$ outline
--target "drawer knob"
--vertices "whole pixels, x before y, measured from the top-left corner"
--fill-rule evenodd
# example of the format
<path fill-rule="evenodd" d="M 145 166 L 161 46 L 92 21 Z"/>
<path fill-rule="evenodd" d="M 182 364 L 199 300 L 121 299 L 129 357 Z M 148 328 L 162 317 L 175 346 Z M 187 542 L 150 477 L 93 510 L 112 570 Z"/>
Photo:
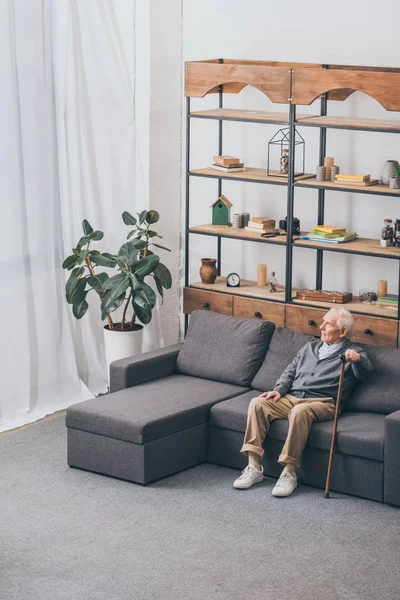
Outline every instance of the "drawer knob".
<path fill-rule="evenodd" d="M 203 308 L 207 309 L 211 306 L 210 305 L 208 302 L 204 302 L 202 306 L 203 306 Z"/>
<path fill-rule="evenodd" d="M 262 314 L 258 311 L 257 310 L 254 314 L 254 317 L 259 318 L 263 317 L 262 316 Z"/>
<path fill-rule="evenodd" d="M 316 322 L 313 320 L 309 320 L 308 323 L 309 326 L 316 326 Z"/>
<path fill-rule="evenodd" d="M 373 335 L 373 331 L 367 328 L 367 329 L 364 330 L 364 334 L 367 335 Z"/>

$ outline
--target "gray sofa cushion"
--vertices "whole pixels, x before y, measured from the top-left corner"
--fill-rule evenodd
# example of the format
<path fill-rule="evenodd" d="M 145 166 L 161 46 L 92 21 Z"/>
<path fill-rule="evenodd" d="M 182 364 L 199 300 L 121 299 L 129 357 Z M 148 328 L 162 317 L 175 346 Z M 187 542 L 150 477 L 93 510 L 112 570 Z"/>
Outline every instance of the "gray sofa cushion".
<path fill-rule="evenodd" d="M 383 461 L 384 443 L 384 430 L 385 416 L 371 413 L 346 413 L 339 418 L 338 423 L 336 448 L 339 453 Z M 259 395 L 260 391 L 253 390 L 213 406 L 210 412 L 209 424 L 216 427 L 238 431 L 244 433 L 246 428 L 247 409 L 251 399 Z M 314 423 L 307 443 L 307 447 L 313 447 L 329 451 L 331 442 L 333 421 L 319 423 Z M 285 441 L 288 431 L 288 421 L 284 419 L 278 419 L 272 422 L 268 436 L 273 439 Z"/>
<path fill-rule="evenodd" d="M 252 388 L 267 391 L 273 390 L 277 379 L 280 377 L 284 370 L 292 361 L 295 357 L 298 351 L 307 343 L 315 339 L 314 337 L 292 331 L 288 329 L 277 327 L 273 333 L 269 346 L 268 352 L 260 368 L 251 383 Z"/>
<path fill-rule="evenodd" d="M 351 395 L 346 405 L 346 412 L 373 412 L 387 415 L 400 409 L 400 350 L 393 348 L 387 348 L 369 345 L 365 345 L 364 348 L 368 355 L 374 367 L 374 372 L 364 381 L 359 383 Z"/>
<path fill-rule="evenodd" d="M 184 374 L 224 382 L 233 383 L 237 385 L 248 386 L 259 368 L 266 354 L 275 325 L 269 322 L 253 319 L 237 318 L 205 311 L 194 311 L 191 316 L 186 339 L 177 359 L 177 370 Z"/>
<path fill-rule="evenodd" d="M 142 444 L 206 422 L 212 405 L 220 400 L 232 397 L 243 392 L 247 388 L 175 374 L 134 387 L 82 402 L 69 407 L 66 414 L 66 426 L 130 442 Z"/>

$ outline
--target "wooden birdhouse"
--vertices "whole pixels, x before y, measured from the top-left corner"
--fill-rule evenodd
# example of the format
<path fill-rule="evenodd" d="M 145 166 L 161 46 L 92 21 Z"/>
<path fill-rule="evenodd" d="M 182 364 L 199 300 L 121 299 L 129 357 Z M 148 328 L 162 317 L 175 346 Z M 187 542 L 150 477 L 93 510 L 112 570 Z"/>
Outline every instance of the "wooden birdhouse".
<path fill-rule="evenodd" d="M 212 224 L 222 226 L 230 226 L 230 210 L 233 205 L 223 194 L 210 206 L 212 209 Z"/>

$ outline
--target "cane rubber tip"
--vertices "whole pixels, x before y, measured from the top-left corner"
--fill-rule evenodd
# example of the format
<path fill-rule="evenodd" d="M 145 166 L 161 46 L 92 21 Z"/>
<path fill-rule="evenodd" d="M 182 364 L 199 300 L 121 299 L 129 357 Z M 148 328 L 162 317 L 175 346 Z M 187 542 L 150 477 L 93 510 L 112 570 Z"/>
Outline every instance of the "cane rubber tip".
<path fill-rule="evenodd" d="M 324 494 L 324 498 L 329 498 L 329 492 L 325 492 Z"/>

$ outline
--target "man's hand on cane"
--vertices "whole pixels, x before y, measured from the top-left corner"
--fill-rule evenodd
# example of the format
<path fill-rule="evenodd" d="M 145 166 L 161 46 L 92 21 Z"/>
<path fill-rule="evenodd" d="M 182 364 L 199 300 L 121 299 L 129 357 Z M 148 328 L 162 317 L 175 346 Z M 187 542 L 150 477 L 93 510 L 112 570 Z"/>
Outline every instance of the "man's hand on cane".
<path fill-rule="evenodd" d="M 345 353 L 344 357 L 345 355 L 346 362 L 353 363 L 357 362 L 360 358 L 360 356 L 356 351 L 352 349 L 348 349 Z"/>

